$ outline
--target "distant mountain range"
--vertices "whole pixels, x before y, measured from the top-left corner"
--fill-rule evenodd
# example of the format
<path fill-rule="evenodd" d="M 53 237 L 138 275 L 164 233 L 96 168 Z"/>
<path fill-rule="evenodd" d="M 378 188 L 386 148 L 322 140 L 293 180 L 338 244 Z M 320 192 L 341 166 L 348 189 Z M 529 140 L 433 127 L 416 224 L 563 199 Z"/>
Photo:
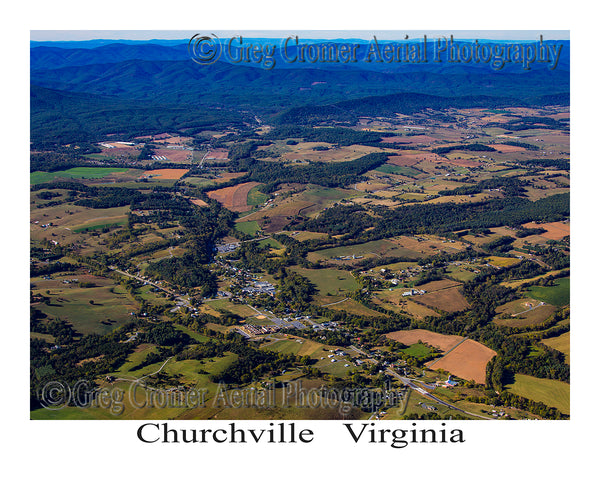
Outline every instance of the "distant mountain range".
<path fill-rule="evenodd" d="M 352 109 L 385 112 L 394 102 L 369 99 L 361 103 L 360 99 L 405 93 L 431 95 L 441 97 L 475 97 L 480 96 L 505 98 L 504 104 L 517 100 L 528 101 L 534 97 L 561 94 L 560 101 L 568 103 L 569 81 L 569 42 L 560 42 L 563 47 L 559 67 L 552 71 L 541 64 L 528 71 L 514 64 L 497 72 L 484 64 L 423 63 L 419 64 L 366 64 L 362 62 L 351 64 L 290 63 L 278 62 L 276 67 L 269 71 L 255 64 L 219 61 L 209 66 L 197 64 L 191 60 L 186 43 L 167 44 L 126 42 L 81 48 L 72 43 L 66 48 L 31 43 L 30 56 L 32 95 L 32 125 L 43 126 L 39 121 L 42 117 L 48 122 L 48 112 L 52 112 L 51 123 L 63 132 L 77 130 L 86 107 L 99 114 L 107 108 L 130 112 L 162 107 L 171 114 L 165 120 L 169 125 L 179 111 L 185 111 L 185 121 L 175 121 L 178 126 L 191 124 L 190 111 L 201 106 L 204 112 L 210 112 L 200 124 L 207 125 L 210 119 L 239 122 L 241 118 L 278 115 L 281 120 L 291 108 L 290 120 L 307 106 L 330 106 L 340 102 L 357 101 L 360 106 Z M 65 111 L 80 118 L 65 130 L 60 117 L 68 117 Z M 66 106 L 59 115 L 61 103 Z"/>

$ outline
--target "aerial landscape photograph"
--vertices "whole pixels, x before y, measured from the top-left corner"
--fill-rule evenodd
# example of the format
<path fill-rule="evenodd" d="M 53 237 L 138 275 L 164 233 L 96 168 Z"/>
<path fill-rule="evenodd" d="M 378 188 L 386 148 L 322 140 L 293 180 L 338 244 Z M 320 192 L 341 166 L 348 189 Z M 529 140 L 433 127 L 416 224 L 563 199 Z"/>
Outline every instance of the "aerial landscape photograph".
<path fill-rule="evenodd" d="M 131 30 L 86 39 L 67 29 L 49 35 L 31 30 L 29 46 L 30 133 L 29 172 L 29 412 L 31 420 L 334 420 L 372 422 L 380 420 L 570 421 L 571 415 L 570 157 L 571 59 L 569 31 L 240 31 L 152 32 L 142 39 Z"/>

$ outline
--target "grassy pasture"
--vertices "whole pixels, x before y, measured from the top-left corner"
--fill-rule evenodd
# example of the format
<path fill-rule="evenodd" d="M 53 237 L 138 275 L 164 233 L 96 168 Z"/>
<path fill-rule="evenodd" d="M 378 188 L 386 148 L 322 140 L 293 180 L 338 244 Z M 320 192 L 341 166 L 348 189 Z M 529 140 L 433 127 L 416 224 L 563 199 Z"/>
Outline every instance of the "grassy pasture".
<path fill-rule="evenodd" d="M 348 293 L 352 292 L 357 289 L 358 285 L 352 275 L 347 271 L 330 268 L 320 269 L 310 269 L 294 266 L 292 270 L 309 279 L 316 287 L 321 295 L 334 295 Z"/>
<path fill-rule="evenodd" d="M 496 311 L 500 316 L 493 321 L 499 325 L 519 327 L 540 324 L 547 320 L 557 309 L 552 305 L 541 305 L 539 301 L 531 298 L 525 298 L 509 302 L 498 307 Z"/>
<path fill-rule="evenodd" d="M 252 188 L 248 193 L 247 200 L 247 204 L 253 206 L 261 205 L 268 200 L 269 196 L 260 191 L 257 187 Z"/>
<path fill-rule="evenodd" d="M 570 300 L 570 278 L 562 278 L 554 280 L 555 285 L 548 287 L 534 286 L 529 288 L 528 292 L 531 297 L 544 302 L 560 307 L 568 305 Z"/>
<path fill-rule="evenodd" d="M 261 228 L 256 220 L 250 220 L 252 221 L 237 222 L 235 225 L 235 229 L 243 233 L 254 236 Z"/>
<path fill-rule="evenodd" d="M 51 182 L 56 179 L 96 179 L 103 178 L 115 173 L 124 173 L 131 169 L 125 168 L 95 167 L 75 167 L 70 169 L 53 172 L 46 172 L 38 171 L 30 173 L 30 184 L 35 185 L 41 183 Z"/>
<path fill-rule="evenodd" d="M 96 286 L 88 288 L 82 288 L 75 284 L 65 285 L 61 283 L 54 286 L 49 282 L 59 282 L 55 280 L 34 280 L 36 287 L 33 291 L 50 297 L 50 304 L 40 304 L 36 307 L 51 318 L 57 317 L 70 323 L 75 330 L 83 334 L 106 334 L 125 323 L 131 318 L 129 313 L 137 310 L 137 304 L 120 285 L 115 284 L 112 280 L 101 277 L 83 276 L 77 276 L 80 282 L 93 282 Z M 50 290 L 50 295 L 46 294 L 46 290 Z"/>
<path fill-rule="evenodd" d="M 547 379 L 543 379 L 521 374 L 516 374 L 513 383 L 505 385 L 508 390 L 515 394 L 547 405 L 559 409 L 562 413 L 569 414 L 570 410 L 570 385 L 562 381 Z"/>

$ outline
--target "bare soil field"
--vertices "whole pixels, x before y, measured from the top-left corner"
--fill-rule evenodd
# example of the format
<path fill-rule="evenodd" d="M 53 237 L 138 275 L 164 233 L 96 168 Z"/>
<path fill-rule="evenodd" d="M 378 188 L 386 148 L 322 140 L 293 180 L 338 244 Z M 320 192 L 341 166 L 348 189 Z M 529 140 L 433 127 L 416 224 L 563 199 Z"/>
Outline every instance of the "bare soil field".
<path fill-rule="evenodd" d="M 247 199 L 248 193 L 251 189 L 261 184 L 257 182 L 248 182 L 242 184 L 211 191 L 207 193 L 209 197 L 220 202 L 224 207 L 236 212 L 243 212 L 251 210 L 252 206 L 247 205 Z"/>
<path fill-rule="evenodd" d="M 427 366 L 434 370 L 440 368 L 449 372 L 453 375 L 466 380 L 473 380 L 480 384 L 485 384 L 486 364 L 497 354 L 493 350 L 471 339 L 467 339 L 446 355 L 440 359 L 428 363 Z"/>
<path fill-rule="evenodd" d="M 179 179 L 186 173 L 190 170 L 188 169 L 158 169 L 154 170 L 145 171 L 141 178 L 157 178 L 161 180 Z"/>
<path fill-rule="evenodd" d="M 205 207 L 209 205 L 204 201 L 200 199 L 196 198 L 192 198 L 194 199 L 190 199 L 191 203 L 200 207 Z"/>
<path fill-rule="evenodd" d="M 422 329 L 415 329 L 411 330 L 406 330 L 391 332 L 386 334 L 386 337 L 397 341 L 406 345 L 411 345 L 416 343 L 420 340 L 424 343 L 434 346 L 443 352 L 446 352 L 462 341 L 464 337 L 453 335 L 446 335 L 437 333 Z"/>
<path fill-rule="evenodd" d="M 548 231 L 539 235 L 547 239 L 554 240 L 559 240 L 566 236 L 570 236 L 570 224 L 566 224 L 562 222 L 556 222 L 540 224 L 536 224 L 535 222 L 531 222 L 523 225 L 526 228 L 543 228 Z"/>

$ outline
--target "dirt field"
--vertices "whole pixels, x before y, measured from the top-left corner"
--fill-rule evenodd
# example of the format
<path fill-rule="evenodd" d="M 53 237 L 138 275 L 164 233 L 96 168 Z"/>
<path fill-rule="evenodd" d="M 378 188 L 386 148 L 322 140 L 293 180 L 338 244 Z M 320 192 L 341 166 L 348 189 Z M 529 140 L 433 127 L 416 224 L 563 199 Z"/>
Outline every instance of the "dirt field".
<path fill-rule="evenodd" d="M 434 370 L 440 368 L 466 380 L 473 380 L 480 384 L 485 384 L 486 365 L 496 354 L 496 352 L 481 344 L 471 339 L 467 339 L 446 355 L 440 359 L 428 363 L 427 366 Z"/>
<path fill-rule="evenodd" d="M 191 203 L 200 207 L 205 207 L 209 205 L 204 201 L 200 199 L 194 198 L 195 199 L 190 199 Z"/>
<path fill-rule="evenodd" d="M 251 189 L 261 184 L 257 182 L 248 182 L 242 184 L 211 191 L 207 193 L 209 197 L 222 203 L 224 207 L 236 212 L 243 212 L 251 210 L 252 206 L 247 205 L 247 199 L 248 193 Z"/>
<path fill-rule="evenodd" d="M 144 172 L 141 178 L 157 178 L 161 180 L 174 179 L 178 179 L 182 177 L 186 173 L 190 170 L 187 169 L 159 169 L 155 170 L 151 170 Z"/>
<path fill-rule="evenodd" d="M 539 235 L 547 239 L 555 240 L 559 240 L 566 236 L 570 235 L 570 225 L 562 222 L 556 222 L 540 224 L 536 224 L 535 222 L 532 222 L 522 225 L 526 228 L 543 228 L 548 231 Z"/>
<path fill-rule="evenodd" d="M 387 333 L 386 337 L 397 341 L 406 345 L 411 345 L 418 342 L 420 340 L 423 342 L 436 347 L 443 352 L 446 352 L 463 340 L 463 337 L 455 335 L 446 335 L 437 333 L 422 329 L 414 329 L 412 330 L 406 330 Z"/>

